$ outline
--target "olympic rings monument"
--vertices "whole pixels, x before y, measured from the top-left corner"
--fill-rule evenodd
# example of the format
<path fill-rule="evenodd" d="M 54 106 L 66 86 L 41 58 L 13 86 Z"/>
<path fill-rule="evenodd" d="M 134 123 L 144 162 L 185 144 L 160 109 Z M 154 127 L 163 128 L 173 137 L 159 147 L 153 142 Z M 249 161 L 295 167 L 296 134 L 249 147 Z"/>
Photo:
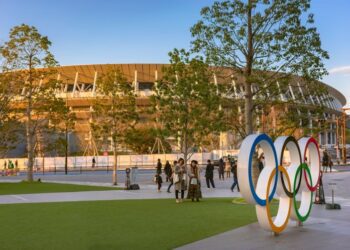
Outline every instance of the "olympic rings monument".
<path fill-rule="evenodd" d="M 313 201 L 313 194 L 316 190 L 320 179 L 320 157 L 318 144 L 314 138 L 310 137 L 304 137 L 298 140 L 291 136 L 280 136 L 273 142 L 271 138 L 265 134 L 253 134 L 248 136 L 243 140 L 238 157 L 238 179 L 242 196 L 248 203 L 256 205 L 256 210 L 258 221 L 261 227 L 277 234 L 283 231 L 288 224 L 290 218 L 298 222 L 304 222 L 308 217 L 310 213 Z M 258 144 L 264 153 L 265 159 L 265 166 L 259 176 L 256 186 L 253 182 L 252 173 L 252 160 L 255 153 Z M 272 200 L 276 195 L 279 199 L 279 205 L 276 217 L 273 219 L 271 215 L 270 206 Z M 285 149 L 289 150 L 290 164 L 287 168 L 282 165 Z"/>

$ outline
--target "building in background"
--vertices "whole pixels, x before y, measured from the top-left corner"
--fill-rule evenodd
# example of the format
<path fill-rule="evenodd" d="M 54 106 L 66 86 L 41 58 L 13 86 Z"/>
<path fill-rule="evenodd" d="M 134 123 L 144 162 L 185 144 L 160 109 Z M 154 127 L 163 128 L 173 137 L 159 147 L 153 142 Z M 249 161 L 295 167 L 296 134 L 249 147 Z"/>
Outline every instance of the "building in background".
<path fill-rule="evenodd" d="M 156 84 L 158 80 L 162 78 L 162 68 L 168 66 L 165 64 L 98 64 L 94 65 L 83 65 L 65 66 L 57 67 L 57 79 L 62 83 L 56 94 L 66 100 L 66 103 L 76 115 L 77 119 L 75 127 L 75 132 L 69 135 L 69 139 L 70 151 L 85 152 L 95 147 L 99 147 L 96 139 L 92 136 L 90 124 L 91 120 L 91 113 L 96 96 L 99 95 L 96 85 L 98 78 L 109 70 L 120 69 L 128 81 L 132 85 L 137 96 L 137 105 L 140 107 L 146 107 L 150 105 L 150 97 L 153 93 L 153 88 Z M 342 107 L 346 104 L 346 100 L 342 93 L 332 87 L 322 83 L 327 88 L 328 93 L 320 95 L 314 95 L 308 91 L 307 87 L 303 85 L 301 80 L 296 79 L 285 89 L 280 91 L 278 98 L 282 101 L 287 102 L 292 99 L 297 101 L 300 105 L 318 106 L 322 105 L 326 107 L 323 120 L 327 122 L 326 128 L 319 133 L 318 138 L 319 143 L 323 148 L 327 148 L 331 150 L 338 147 L 341 127 L 340 121 L 342 114 Z M 256 132 L 264 132 L 268 127 L 272 128 L 278 126 L 278 112 L 283 112 L 283 110 L 274 110 L 268 117 L 257 117 L 256 122 L 260 124 Z M 221 133 L 219 137 L 219 143 L 218 147 L 225 150 L 232 149 L 239 147 L 240 137 L 231 133 Z M 239 84 L 239 80 L 230 80 L 234 88 L 232 98 L 238 99 L 242 99 L 244 90 L 242 85 Z M 148 115 L 144 115 L 141 119 L 141 126 L 155 126 L 154 121 Z M 220 77 L 213 76 L 213 84 L 227 83 L 227 78 L 224 82 Z M 24 155 L 24 147 L 19 146 L 15 154 Z M 310 129 L 314 126 L 318 126 L 317 122 L 310 119 L 309 123 Z M 230 75 L 230 69 L 223 69 L 226 75 Z M 176 150 L 176 142 L 173 142 L 174 146 L 174 150 Z"/>

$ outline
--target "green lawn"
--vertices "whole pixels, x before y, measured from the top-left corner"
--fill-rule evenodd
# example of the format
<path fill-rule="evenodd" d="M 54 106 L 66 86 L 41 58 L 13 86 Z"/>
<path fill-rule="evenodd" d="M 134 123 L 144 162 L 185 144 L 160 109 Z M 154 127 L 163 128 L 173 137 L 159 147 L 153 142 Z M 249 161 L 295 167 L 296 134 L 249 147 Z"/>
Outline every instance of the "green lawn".
<path fill-rule="evenodd" d="M 110 187 L 104 187 L 92 186 L 80 185 L 66 184 L 50 183 L 34 182 L 28 183 L 30 182 L 20 182 L 16 183 L 0 183 L 0 195 L 15 194 L 19 194 L 42 193 L 65 192 L 91 191 L 114 190 L 118 188 Z"/>
<path fill-rule="evenodd" d="M 232 203 L 232 199 L 226 198 L 218 198 L 216 199 L 206 199 L 198 203 L 186 202 L 177 205 L 173 199 L 142 200 L 104 201 L 55 203 L 25 204 L 0 205 L 0 221 L 1 249 L 142 249 L 170 249 L 257 221 L 256 220 L 255 207 L 251 205 L 240 205 Z"/>

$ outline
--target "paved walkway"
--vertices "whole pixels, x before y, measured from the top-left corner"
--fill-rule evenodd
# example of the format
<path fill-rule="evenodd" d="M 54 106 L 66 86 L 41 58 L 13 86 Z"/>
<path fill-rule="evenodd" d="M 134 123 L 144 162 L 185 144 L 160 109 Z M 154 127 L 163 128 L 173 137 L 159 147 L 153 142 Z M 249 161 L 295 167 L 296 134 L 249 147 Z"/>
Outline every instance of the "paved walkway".
<path fill-rule="evenodd" d="M 130 191 L 124 190 L 92 191 L 74 192 L 49 193 L 33 194 L 0 195 L 0 204 L 32 203 L 55 202 L 85 201 L 104 200 L 117 200 L 140 199 L 163 199 L 174 198 L 174 193 L 167 193 L 165 187 L 162 192 L 157 192 L 155 185 L 141 185 L 140 190 L 134 190 Z M 237 192 L 232 192 L 226 189 L 212 189 L 202 188 L 203 196 L 207 198 L 218 197 L 240 197 L 240 194 Z M 84 184 L 104 186 L 110 186 L 110 184 L 94 183 L 87 183 L 69 182 L 71 184 Z M 57 183 L 67 183 L 67 182 L 57 181 Z"/>

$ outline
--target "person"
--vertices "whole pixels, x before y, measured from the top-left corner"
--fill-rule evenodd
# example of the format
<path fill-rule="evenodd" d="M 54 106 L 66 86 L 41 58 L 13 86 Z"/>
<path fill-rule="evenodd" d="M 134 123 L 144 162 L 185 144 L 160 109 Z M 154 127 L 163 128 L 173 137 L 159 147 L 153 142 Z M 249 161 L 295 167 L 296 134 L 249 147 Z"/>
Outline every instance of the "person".
<path fill-rule="evenodd" d="M 263 164 L 264 158 L 264 153 L 261 153 L 261 154 L 258 160 L 258 167 L 260 174 L 261 172 L 262 171 L 264 167 L 264 162 Z"/>
<path fill-rule="evenodd" d="M 214 187 L 215 189 L 214 179 L 213 181 L 214 173 L 214 167 L 210 160 L 208 160 L 207 163 L 208 163 L 206 167 L 205 173 L 206 183 L 208 188 L 210 188 L 210 183 L 213 189 Z"/>
<path fill-rule="evenodd" d="M 167 183 L 170 179 L 172 172 L 171 166 L 169 162 L 170 161 L 166 161 L 165 167 L 164 168 L 164 172 L 166 176 L 166 181 Z"/>
<path fill-rule="evenodd" d="M 253 183 L 255 188 L 256 186 L 258 181 L 259 175 L 259 162 L 258 153 L 259 152 L 255 151 L 252 158 L 252 177 Z"/>
<path fill-rule="evenodd" d="M 7 168 L 7 162 L 5 159 L 2 173 L 2 176 L 6 176 Z"/>
<path fill-rule="evenodd" d="M 233 166 L 231 170 L 233 174 L 233 183 L 231 187 L 231 189 L 232 193 L 234 189 L 237 184 L 237 188 L 238 192 L 240 192 L 239 183 L 238 185 L 237 169 L 237 163 L 235 162 L 234 161 Z"/>
<path fill-rule="evenodd" d="M 332 172 L 333 163 L 331 158 L 329 155 L 329 164 L 330 172 Z"/>
<path fill-rule="evenodd" d="M 227 158 L 225 162 L 225 166 L 226 178 L 230 178 L 231 166 L 231 164 L 229 158 Z"/>
<path fill-rule="evenodd" d="M 220 179 L 224 180 L 224 162 L 222 158 L 220 158 L 219 163 L 219 170 L 218 168 L 219 175 L 219 179 L 222 180 Z"/>
<path fill-rule="evenodd" d="M 176 203 L 179 203 L 183 201 L 184 197 L 184 193 L 187 188 L 186 177 L 187 172 L 185 164 L 183 158 L 180 158 L 177 165 L 174 168 L 174 179 L 173 179 L 175 187 L 175 193 Z M 181 199 L 179 199 L 179 192 L 181 192 Z"/>
<path fill-rule="evenodd" d="M 13 173 L 14 165 L 12 161 L 13 160 L 9 160 L 8 167 L 9 170 L 8 173 L 10 175 L 14 174 Z"/>
<path fill-rule="evenodd" d="M 327 168 L 329 164 L 329 157 L 327 151 L 324 151 L 322 159 L 323 172 L 327 172 Z"/>
<path fill-rule="evenodd" d="M 92 160 L 92 168 L 94 168 L 96 163 L 95 157 L 93 157 Z"/>
<path fill-rule="evenodd" d="M 162 169 L 162 164 L 160 159 L 158 159 L 156 169 L 156 173 L 159 175 L 161 175 Z"/>
<path fill-rule="evenodd" d="M 163 182 L 162 179 L 161 175 L 157 173 L 155 176 L 155 181 L 158 187 L 158 192 L 161 192 L 162 182 Z"/>
<path fill-rule="evenodd" d="M 192 201 L 193 202 L 195 198 L 197 202 L 199 202 L 199 198 L 201 198 L 200 183 L 200 177 L 199 172 L 198 163 L 196 160 L 192 160 L 191 163 L 189 175 L 190 179 L 189 180 L 189 187 L 187 197 L 187 199 L 191 199 Z"/>
<path fill-rule="evenodd" d="M 168 193 L 172 193 L 170 191 L 170 189 L 173 185 L 173 175 L 174 175 L 173 171 L 174 173 L 173 169 L 176 165 L 177 165 L 177 161 L 174 161 L 173 164 L 173 168 L 171 168 L 170 169 L 170 175 L 169 179 L 170 183 L 167 190 Z"/>

